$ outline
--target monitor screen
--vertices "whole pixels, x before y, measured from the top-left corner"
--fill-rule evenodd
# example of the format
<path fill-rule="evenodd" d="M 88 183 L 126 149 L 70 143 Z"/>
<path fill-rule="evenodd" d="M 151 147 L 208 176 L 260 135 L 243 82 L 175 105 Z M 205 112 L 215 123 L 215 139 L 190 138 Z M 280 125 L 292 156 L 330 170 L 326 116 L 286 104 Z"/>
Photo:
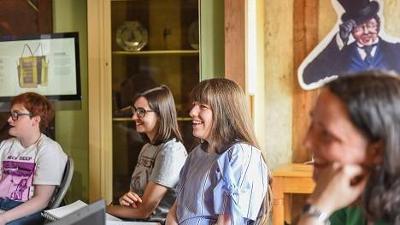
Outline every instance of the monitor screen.
<path fill-rule="evenodd" d="M 50 223 L 46 223 L 49 225 L 87 225 L 92 224 L 101 225 L 105 225 L 105 204 L 104 200 L 100 200 L 96 202 L 86 206 L 60 219 Z"/>
<path fill-rule="evenodd" d="M 54 34 L 44 34 L 35 36 L 23 37 L 14 37 L 4 36 L 0 38 L 0 102 L 5 102 L 10 100 L 10 98 L 21 93 L 31 91 L 44 95 L 53 100 L 81 100 L 80 73 L 79 56 L 78 33 L 56 33 Z"/>

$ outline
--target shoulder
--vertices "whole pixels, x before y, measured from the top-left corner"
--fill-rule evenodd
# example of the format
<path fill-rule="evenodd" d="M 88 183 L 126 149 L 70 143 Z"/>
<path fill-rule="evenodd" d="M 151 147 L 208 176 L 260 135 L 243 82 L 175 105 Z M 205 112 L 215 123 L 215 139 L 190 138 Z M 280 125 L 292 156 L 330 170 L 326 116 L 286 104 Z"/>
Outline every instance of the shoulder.
<path fill-rule="evenodd" d="M 174 140 L 176 139 L 172 139 L 164 143 L 159 145 L 161 155 L 171 155 L 169 154 L 176 155 L 180 155 L 182 154 L 187 155 L 186 149 L 183 144 L 179 141 Z"/>
<path fill-rule="evenodd" d="M 265 163 L 260 150 L 254 146 L 248 144 L 246 143 L 240 142 L 233 145 L 229 148 L 222 154 L 218 157 L 218 163 L 221 168 L 225 167 L 228 163 L 232 168 L 244 169 L 245 168 L 250 170 L 259 171 L 266 171 L 267 169 L 266 163 Z"/>
<path fill-rule="evenodd" d="M 19 141 L 15 138 L 14 137 L 1 141 L 0 145 L 0 149 L 1 149 L 8 146 L 13 145 L 11 144 L 15 141 Z"/>
<path fill-rule="evenodd" d="M 219 167 L 226 167 L 221 164 L 229 165 L 233 168 L 238 170 L 242 170 L 246 173 L 256 174 L 260 173 L 263 174 L 267 174 L 268 168 L 265 162 L 261 152 L 258 148 L 246 143 L 240 142 L 231 146 L 226 152 L 222 154 L 218 160 Z"/>
<path fill-rule="evenodd" d="M 42 133 L 42 137 L 38 144 L 39 148 L 54 148 L 61 149 L 61 148 L 60 144 L 43 134 Z"/>
<path fill-rule="evenodd" d="M 43 136 L 41 140 L 39 141 L 38 146 L 39 154 L 41 155 L 47 153 L 45 154 L 54 155 L 59 155 L 64 157 L 65 156 L 66 158 L 66 155 L 63 150 L 59 143 L 58 143 L 50 138 L 43 134 L 42 134 Z"/>
<path fill-rule="evenodd" d="M 400 43 L 398 42 L 390 42 L 382 39 L 381 38 L 378 46 L 380 46 L 383 50 L 384 51 L 388 51 L 390 50 L 396 52 L 394 51 L 399 51 L 400 49 Z"/>
<path fill-rule="evenodd" d="M 182 152 L 186 152 L 186 150 L 183 144 L 179 141 L 178 141 L 174 138 L 170 140 L 163 144 L 161 144 L 161 147 L 163 151 L 168 151 L 172 152 L 175 151 Z"/>
<path fill-rule="evenodd" d="M 1 154 L 6 153 L 9 151 L 7 150 L 15 151 L 13 150 L 19 149 L 21 149 L 16 146 L 21 146 L 20 144 L 16 144 L 15 146 L 12 146 L 14 142 L 15 143 L 19 143 L 19 141 L 15 138 L 13 137 L 2 141 L 0 144 L 0 152 Z M 9 149 L 12 147 L 13 149 Z"/>
<path fill-rule="evenodd" d="M 241 158 L 245 159 L 249 157 L 262 157 L 261 152 L 259 149 L 254 146 L 251 145 L 243 142 L 240 142 L 233 144 L 227 151 L 229 157 L 234 158 Z"/>

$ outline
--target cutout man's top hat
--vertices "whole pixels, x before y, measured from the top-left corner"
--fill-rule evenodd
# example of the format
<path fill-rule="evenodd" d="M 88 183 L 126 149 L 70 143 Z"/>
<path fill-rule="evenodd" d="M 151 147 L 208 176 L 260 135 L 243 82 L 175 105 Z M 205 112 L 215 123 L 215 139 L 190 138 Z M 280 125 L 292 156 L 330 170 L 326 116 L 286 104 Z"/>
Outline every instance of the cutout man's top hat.
<path fill-rule="evenodd" d="M 338 1 L 342 6 L 346 12 L 342 15 L 341 19 L 343 22 L 352 19 L 358 24 L 362 23 L 376 15 L 379 9 L 379 5 L 378 2 L 374 1 L 366 0 L 338 0 Z"/>

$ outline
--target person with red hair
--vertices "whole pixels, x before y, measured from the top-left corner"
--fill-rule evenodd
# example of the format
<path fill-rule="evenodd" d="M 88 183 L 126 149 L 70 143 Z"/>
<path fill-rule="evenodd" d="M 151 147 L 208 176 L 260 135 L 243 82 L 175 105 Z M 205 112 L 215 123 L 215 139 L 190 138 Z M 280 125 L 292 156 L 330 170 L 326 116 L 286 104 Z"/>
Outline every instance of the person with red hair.
<path fill-rule="evenodd" d="M 51 103 L 43 96 L 39 94 L 31 92 L 27 92 L 14 97 L 11 101 L 11 108 L 8 122 L 10 126 L 9 133 L 12 137 L 0 143 L 0 209 L 4 211 L 0 216 L 0 225 L 6 224 L 17 225 L 37 224 L 42 222 L 41 211 L 46 208 L 53 194 L 56 187 L 60 184 L 67 160 L 67 156 L 63 151 L 59 144 L 43 134 L 43 130 L 47 128 L 54 115 L 54 113 Z"/>

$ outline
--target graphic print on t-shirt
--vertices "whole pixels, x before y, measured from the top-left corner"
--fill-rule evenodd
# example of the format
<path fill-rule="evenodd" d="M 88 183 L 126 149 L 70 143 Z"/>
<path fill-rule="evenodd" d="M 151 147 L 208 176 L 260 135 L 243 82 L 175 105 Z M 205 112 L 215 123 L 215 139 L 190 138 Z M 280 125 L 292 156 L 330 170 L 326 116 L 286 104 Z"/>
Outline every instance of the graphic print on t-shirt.
<path fill-rule="evenodd" d="M 131 185 L 132 191 L 134 191 L 140 195 L 141 193 L 139 192 L 143 192 L 146 185 L 149 179 L 152 169 L 154 165 L 155 158 L 150 157 L 146 156 L 141 156 L 136 166 L 134 173 L 132 174 L 131 181 Z"/>
<path fill-rule="evenodd" d="M 0 197 L 7 198 L 14 200 L 21 201 L 27 201 L 33 193 L 32 185 L 35 166 L 34 160 L 30 157 L 23 156 L 19 157 L 8 156 L 6 160 L 2 163 L 3 176 L 0 183 L 0 193 L 2 193 Z M 18 158 L 18 160 L 15 159 Z"/>

